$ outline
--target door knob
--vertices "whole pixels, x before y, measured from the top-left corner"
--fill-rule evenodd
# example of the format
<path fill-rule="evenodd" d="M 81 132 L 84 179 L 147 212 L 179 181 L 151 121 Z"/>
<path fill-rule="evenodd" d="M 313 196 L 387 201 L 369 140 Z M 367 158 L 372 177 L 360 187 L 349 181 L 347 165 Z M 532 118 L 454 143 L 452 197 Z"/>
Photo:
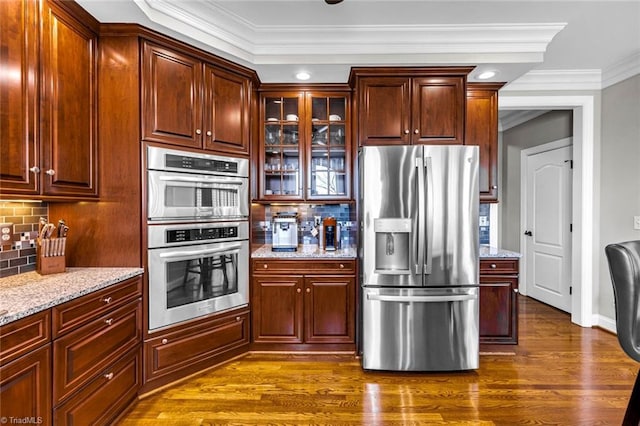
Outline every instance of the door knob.
<path fill-rule="evenodd" d="M 528 236 L 532 236 L 532 231 L 526 231 L 525 230 L 524 235 Z"/>

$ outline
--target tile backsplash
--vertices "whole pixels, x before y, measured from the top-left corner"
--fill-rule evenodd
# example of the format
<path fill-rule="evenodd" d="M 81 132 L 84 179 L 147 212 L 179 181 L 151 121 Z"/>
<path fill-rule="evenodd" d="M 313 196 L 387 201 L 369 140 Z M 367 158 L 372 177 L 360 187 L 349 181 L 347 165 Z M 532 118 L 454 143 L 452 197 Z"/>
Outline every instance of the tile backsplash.
<path fill-rule="evenodd" d="M 0 278 L 36 270 L 36 241 L 38 230 L 38 225 L 40 217 L 48 218 L 48 205 L 42 202 L 0 201 L 0 225 L 8 231 L 0 236 Z"/>

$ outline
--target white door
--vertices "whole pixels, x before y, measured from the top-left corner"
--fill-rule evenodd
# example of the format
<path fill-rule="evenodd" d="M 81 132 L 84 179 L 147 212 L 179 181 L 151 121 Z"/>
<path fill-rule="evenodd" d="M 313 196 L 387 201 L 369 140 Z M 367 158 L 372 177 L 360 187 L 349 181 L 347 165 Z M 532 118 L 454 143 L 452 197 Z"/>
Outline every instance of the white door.
<path fill-rule="evenodd" d="M 526 165 L 525 216 L 525 269 L 526 291 L 529 296 L 567 312 L 571 312 L 571 202 L 572 146 L 563 147 L 527 156 Z"/>

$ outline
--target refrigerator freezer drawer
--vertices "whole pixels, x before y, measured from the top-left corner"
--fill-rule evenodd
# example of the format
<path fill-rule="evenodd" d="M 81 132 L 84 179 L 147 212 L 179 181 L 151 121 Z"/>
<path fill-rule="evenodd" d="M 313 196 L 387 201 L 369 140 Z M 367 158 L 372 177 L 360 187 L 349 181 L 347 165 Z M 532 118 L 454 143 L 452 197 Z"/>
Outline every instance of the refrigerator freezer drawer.
<path fill-rule="evenodd" d="M 405 288 L 365 288 L 363 306 L 363 369 L 368 370 L 411 371 L 450 371 L 475 369 L 479 367 L 479 318 L 478 287 L 417 289 Z"/>

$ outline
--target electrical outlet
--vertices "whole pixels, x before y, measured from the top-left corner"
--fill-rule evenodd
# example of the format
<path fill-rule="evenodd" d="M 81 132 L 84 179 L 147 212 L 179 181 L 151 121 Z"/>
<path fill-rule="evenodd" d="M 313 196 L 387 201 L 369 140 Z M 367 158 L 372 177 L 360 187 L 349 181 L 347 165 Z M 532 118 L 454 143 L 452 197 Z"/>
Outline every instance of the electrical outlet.
<path fill-rule="evenodd" d="M 636 230 L 640 230 L 640 216 L 634 216 L 634 229 Z"/>
<path fill-rule="evenodd" d="M 314 223 L 316 227 L 321 225 L 321 216 L 314 216 Z"/>

